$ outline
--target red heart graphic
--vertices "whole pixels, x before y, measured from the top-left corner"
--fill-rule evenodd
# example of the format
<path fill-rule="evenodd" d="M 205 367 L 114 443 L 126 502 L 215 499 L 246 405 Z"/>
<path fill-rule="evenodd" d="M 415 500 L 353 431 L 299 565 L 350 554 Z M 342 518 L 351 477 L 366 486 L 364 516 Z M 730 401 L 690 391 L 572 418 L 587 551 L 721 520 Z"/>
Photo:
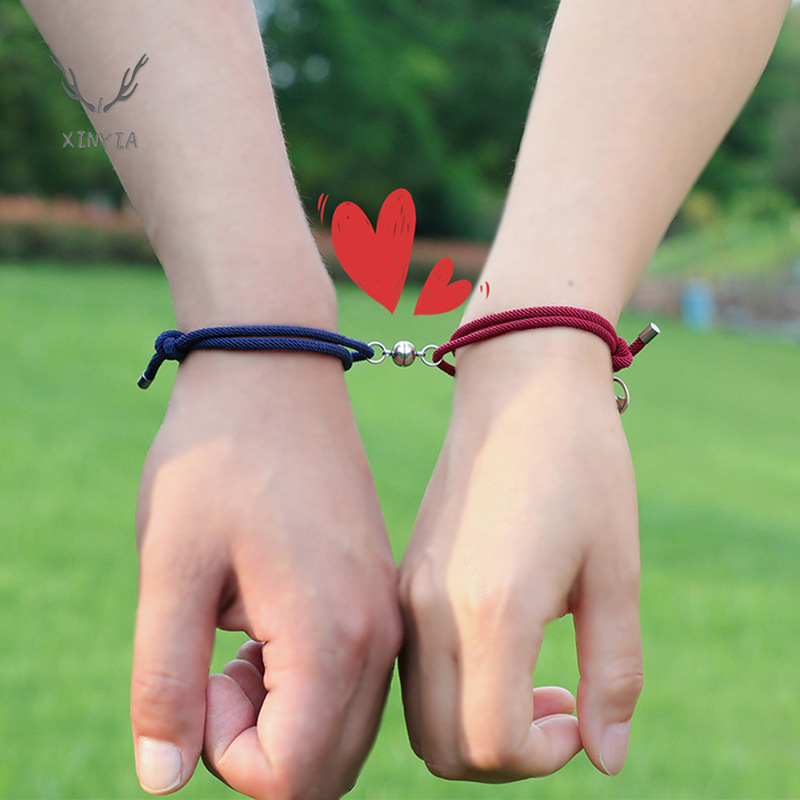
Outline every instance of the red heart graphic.
<path fill-rule="evenodd" d="M 415 231 L 416 215 L 413 199 L 407 190 L 399 189 L 390 194 L 383 202 L 375 230 L 359 206 L 351 202 L 343 202 L 335 209 L 332 221 L 332 240 L 335 252 L 344 270 L 358 286 L 372 298 L 393 313 L 399 301 L 408 272 Z"/>
<path fill-rule="evenodd" d="M 472 285 L 469 280 L 463 279 L 449 283 L 453 273 L 453 260 L 447 257 L 442 259 L 434 266 L 421 290 L 414 312 L 415 315 L 429 315 L 450 312 L 465 302 L 472 289 Z"/>

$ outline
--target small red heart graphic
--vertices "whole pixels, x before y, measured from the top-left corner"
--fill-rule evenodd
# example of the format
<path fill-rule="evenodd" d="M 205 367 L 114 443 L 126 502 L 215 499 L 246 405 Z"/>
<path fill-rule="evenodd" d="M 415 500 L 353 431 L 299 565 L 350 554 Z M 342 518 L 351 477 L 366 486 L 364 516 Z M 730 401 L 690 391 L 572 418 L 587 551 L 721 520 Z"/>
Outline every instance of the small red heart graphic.
<path fill-rule="evenodd" d="M 442 259 L 434 266 L 421 290 L 413 315 L 429 315 L 450 312 L 465 302 L 472 290 L 472 285 L 469 280 L 463 279 L 449 283 L 453 273 L 453 262 L 451 258 L 447 257 Z"/>
<path fill-rule="evenodd" d="M 340 203 L 335 210 L 332 221 L 332 242 L 337 256 L 344 270 L 358 286 L 372 298 L 393 313 L 400 299 L 408 271 L 415 232 L 416 214 L 412 197 L 407 190 L 399 189 L 391 193 L 383 202 L 375 229 L 359 206 L 351 202 Z"/>

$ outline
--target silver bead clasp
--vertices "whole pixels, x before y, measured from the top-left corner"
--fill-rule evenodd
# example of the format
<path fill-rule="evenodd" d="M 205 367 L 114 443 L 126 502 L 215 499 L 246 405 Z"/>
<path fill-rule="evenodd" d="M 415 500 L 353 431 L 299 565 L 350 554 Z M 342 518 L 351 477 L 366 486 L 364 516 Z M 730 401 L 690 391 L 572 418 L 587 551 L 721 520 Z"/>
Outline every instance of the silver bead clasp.
<path fill-rule="evenodd" d="M 410 342 L 405 340 L 401 340 L 394 345 L 391 352 L 391 357 L 395 364 L 402 367 L 408 366 L 412 364 L 416 358 L 416 350 L 414 345 Z"/>
<path fill-rule="evenodd" d="M 437 345 L 431 344 L 427 345 L 420 350 L 416 349 L 413 343 L 406 340 L 401 340 L 396 343 L 393 348 L 389 349 L 382 343 L 378 341 L 369 342 L 369 346 L 375 350 L 379 350 L 379 354 L 368 360 L 369 363 L 377 364 L 382 362 L 387 358 L 391 358 L 394 363 L 401 367 L 408 367 L 418 358 L 427 366 L 436 366 L 441 362 L 431 360 L 427 355 L 430 350 L 436 351 Z"/>

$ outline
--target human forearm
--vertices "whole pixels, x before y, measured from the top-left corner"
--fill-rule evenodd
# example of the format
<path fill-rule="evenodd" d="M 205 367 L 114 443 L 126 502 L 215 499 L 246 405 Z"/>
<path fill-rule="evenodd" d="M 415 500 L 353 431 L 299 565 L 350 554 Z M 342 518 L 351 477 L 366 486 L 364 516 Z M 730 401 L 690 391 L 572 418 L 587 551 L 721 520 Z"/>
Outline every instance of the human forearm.
<path fill-rule="evenodd" d="M 139 779 L 144 789 L 160 795 L 184 786 L 194 770 L 205 740 L 207 765 L 233 788 L 256 797 L 339 797 L 351 786 L 374 739 L 400 637 L 394 563 L 338 359 L 316 354 L 199 352 L 186 359 L 178 370 L 166 416 L 144 466 L 137 510 L 140 581 L 131 688 L 131 717 Z M 119 78 L 147 52 L 133 99 L 89 116 L 99 130 L 136 132 L 137 147 L 109 148 L 109 155 L 141 217 L 169 278 L 179 328 L 239 323 L 288 323 L 333 328 L 336 323 L 334 292 L 311 237 L 285 153 L 251 0 L 193 3 L 182 0 L 102 5 L 95 0 L 29 0 L 27 6 L 63 65 L 78 77 L 83 95 L 92 100 L 117 89 Z M 232 676 L 207 676 L 215 627 L 245 631 L 263 645 L 247 650 L 256 664 L 234 663 Z"/>
<path fill-rule="evenodd" d="M 483 277 L 491 283 L 490 301 L 477 295 L 466 311 L 468 320 L 497 309 L 527 305 L 572 305 L 592 308 L 615 321 L 685 196 L 735 118 L 763 70 L 789 4 L 788 0 L 713 0 L 709 3 L 690 0 L 638 3 L 627 0 L 562 0 L 545 56 L 524 135 L 503 220 Z"/>
<path fill-rule="evenodd" d="M 638 613 L 639 573 L 638 523 L 633 468 L 611 388 L 612 362 L 602 339 L 567 327 L 509 334 L 458 350 L 454 407 L 450 428 L 401 566 L 400 599 L 406 626 L 401 668 L 407 722 L 413 747 L 434 773 L 457 779 L 497 781 L 551 773 L 581 748 L 604 773 L 617 774 L 625 763 L 632 716 L 642 685 L 642 655 Z M 789 0 L 635 2 L 627 0 L 562 0 L 535 94 L 502 223 L 483 275 L 492 292 L 474 294 L 464 314 L 466 321 L 503 309 L 541 305 L 569 305 L 590 308 L 615 322 L 682 199 L 743 104 L 767 59 Z M 567 702 L 555 709 L 549 688 L 531 695 L 530 682 L 546 623 L 568 612 L 574 616 L 579 672 L 576 721 Z"/>
<path fill-rule="evenodd" d="M 333 291 L 316 250 L 295 187 L 286 155 L 252 3 L 242 0 L 219 3 L 193 3 L 188 0 L 111 4 L 90 0 L 24 0 L 27 9 L 64 67 L 75 71 L 83 95 L 94 102 L 101 95 L 110 101 L 122 75 L 146 52 L 149 60 L 136 76 L 140 86 L 129 102 L 119 102 L 106 113 L 89 112 L 90 121 L 101 130 L 136 134 L 136 145 L 123 149 L 108 146 L 108 154 L 142 221 L 169 279 L 180 327 L 255 322 L 336 325 Z"/>

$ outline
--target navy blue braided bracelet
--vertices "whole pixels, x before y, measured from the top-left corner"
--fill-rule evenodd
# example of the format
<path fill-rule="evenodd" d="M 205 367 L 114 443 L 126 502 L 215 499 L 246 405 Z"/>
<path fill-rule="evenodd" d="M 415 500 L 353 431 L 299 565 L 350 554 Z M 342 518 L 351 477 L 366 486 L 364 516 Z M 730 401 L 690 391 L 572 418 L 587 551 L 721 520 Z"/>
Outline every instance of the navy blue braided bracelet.
<path fill-rule="evenodd" d="M 192 349 L 241 351 L 276 350 L 319 353 L 339 357 L 346 371 L 354 363 L 372 358 L 375 352 L 369 344 L 321 329 L 296 326 L 255 326 L 205 327 L 188 333 L 174 330 L 165 331 L 155 340 L 155 354 L 138 380 L 139 387 L 145 389 L 153 382 L 160 367 L 165 360 L 182 361 Z"/>

